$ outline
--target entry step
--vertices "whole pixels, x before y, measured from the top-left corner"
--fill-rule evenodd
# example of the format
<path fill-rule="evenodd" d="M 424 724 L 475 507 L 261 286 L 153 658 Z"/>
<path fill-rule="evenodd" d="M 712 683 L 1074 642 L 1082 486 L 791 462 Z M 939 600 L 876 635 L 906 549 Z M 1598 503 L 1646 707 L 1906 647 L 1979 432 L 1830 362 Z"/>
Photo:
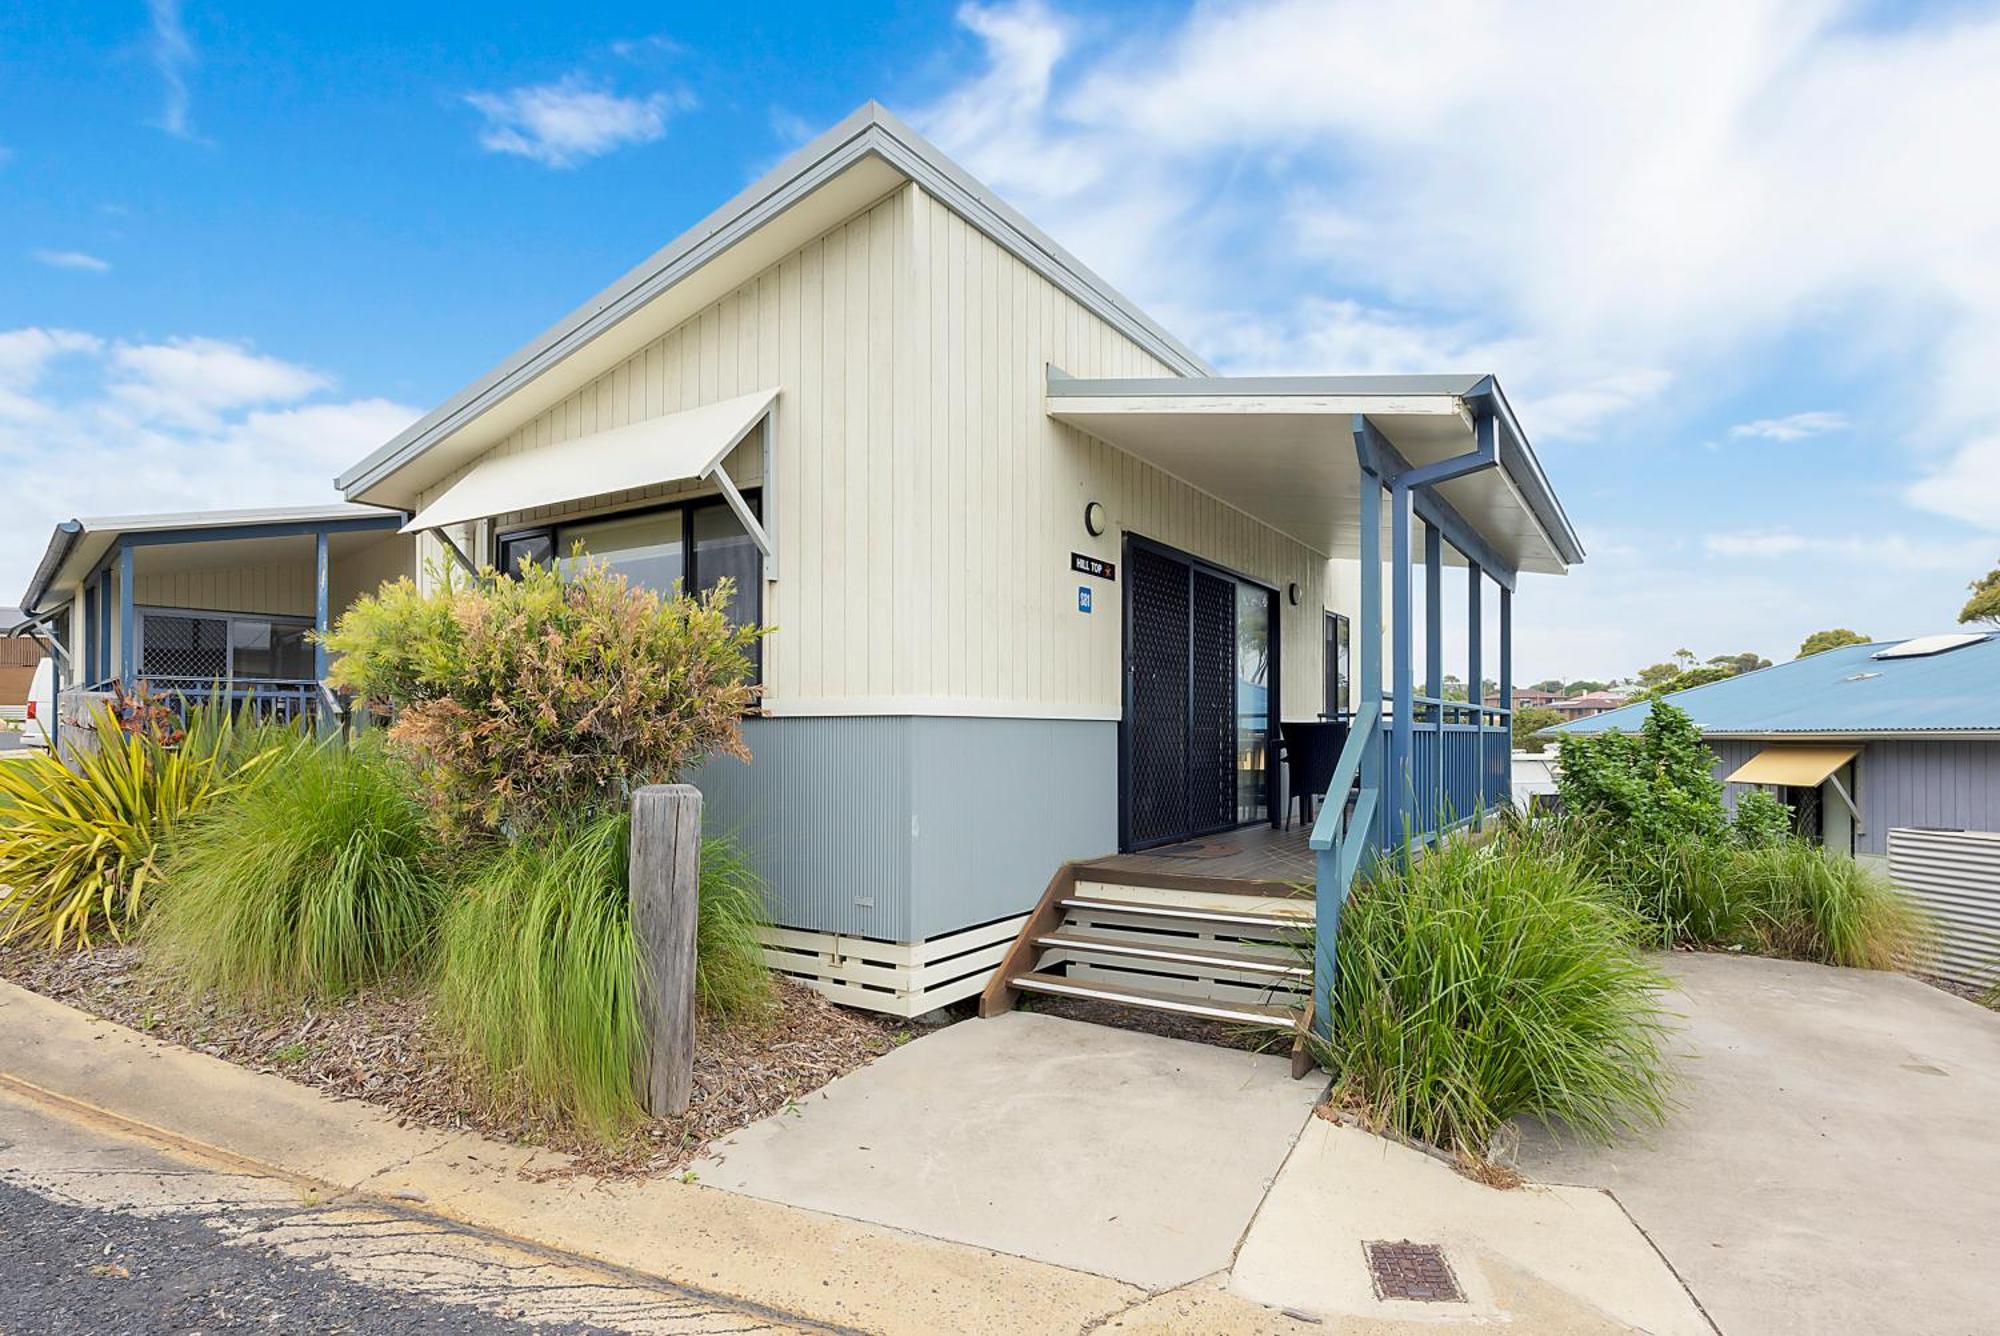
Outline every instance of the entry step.
<path fill-rule="evenodd" d="M 1088 933 L 1065 928 L 1037 936 L 1037 946 L 1132 960 L 1142 960 L 1206 968 L 1235 970 L 1293 979 L 1310 979 L 1311 969 L 1293 957 L 1191 943 L 1184 945 L 1162 943 L 1156 940 L 1135 940 L 1112 935 Z"/>
<path fill-rule="evenodd" d="M 1261 909 L 1257 910 L 1185 905 L 1094 896 L 1070 896 L 1062 899 L 1061 904 L 1066 911 L 1111 912 L 1183 921 L 1269 929 L 1297 930 L 1312 923 L 1309 914 L 1276 913 Z"/>
<path fill-rule="evenodd" d="M 1035 972 L 1014 976 L 1011 987 L 1024 991 L 1078 998 L 1175 1013 L 1266 1028 L 1297 1030 L 1302 1010 L 1283 1006 L 1205 999 L 1120 984 L 1073 980 L 1054 974 Z"/>

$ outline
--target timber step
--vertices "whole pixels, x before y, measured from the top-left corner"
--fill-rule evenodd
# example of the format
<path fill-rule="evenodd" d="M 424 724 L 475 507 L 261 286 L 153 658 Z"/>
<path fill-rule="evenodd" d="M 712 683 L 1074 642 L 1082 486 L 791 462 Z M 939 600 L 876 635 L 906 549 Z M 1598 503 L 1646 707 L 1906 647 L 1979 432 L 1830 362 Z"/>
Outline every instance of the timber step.
<path fill-rule="evenodd" d="M 1061 908 L 1071 911 L 1115 912 L 1169 919 L 1248 928 L 1296 930 L 1311 924 L 1310 914 L 1277 913 L 1248 909 L 1223 909 L 1202 905 L 1122 899 L 1093 896 L 1069 896 L 1060 900 Z"/>
<path fill-rule="evenodd" d="M 1180 945 L 1083 932 L 1065 928 L 1036 937 L 1041 947 L 1173 964 L 1214 967 L 1309 980 L 1311 971 L 1295 957 L 1199 944 Z"/>
<path fill-rule="evenodd" d="M 1057 975 L 1034 972 L 1014 977 L 1012 987 L 1025 991 L 1087 999 L 1204 1017 L 1216 1020 L 1286 1030 L 1296 1029 L 1299 1009 L 1281 1006 L 1202 999 L 1128 985 L 1077 981 Z"/>
<path fill-rule="evenodd" d="M 1313 926 L 1311 901 L 1271 896 L 1264 884 L 1207 879 L 1202 887 L 1136 881 L 1114 885 L 1096 881 L 1090 866 L 1069 865 L 1057 873 L 987 985 L 981 1000 L 980 1015 L 993 1017 L 1012 1008 L 1023 993 L 1073 998 L 1242 1026 L 1294 1032 L 1293 1072 L 1300 1076 L 1312 1066 L 1306 1043 L 1313 976 L 1299 946 Z"/>

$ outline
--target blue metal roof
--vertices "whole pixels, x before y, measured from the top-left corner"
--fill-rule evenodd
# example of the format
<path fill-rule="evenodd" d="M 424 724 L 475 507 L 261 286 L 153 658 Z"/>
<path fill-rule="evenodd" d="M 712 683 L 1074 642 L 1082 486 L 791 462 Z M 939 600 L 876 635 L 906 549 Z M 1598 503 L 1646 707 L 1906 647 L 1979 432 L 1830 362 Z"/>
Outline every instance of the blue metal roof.
<path fill-rule="evenodd" d="M 1895 733 L 2000 733 L 2000 635 L 1988 635 L 1983 641 L 1924 657 L 1877 659 L 1874 654 L 1902 641 L 1844 647 L 1662 697 L 1688 714 L 1704 734 L 1755 736 L 1791 734 L 1816 735 Z M 1640 702 L 1547 730 L 1554 735 L 1599 733 L 1613 729 L 1636 731 L 1650 714 L 1651 702 Z"/>

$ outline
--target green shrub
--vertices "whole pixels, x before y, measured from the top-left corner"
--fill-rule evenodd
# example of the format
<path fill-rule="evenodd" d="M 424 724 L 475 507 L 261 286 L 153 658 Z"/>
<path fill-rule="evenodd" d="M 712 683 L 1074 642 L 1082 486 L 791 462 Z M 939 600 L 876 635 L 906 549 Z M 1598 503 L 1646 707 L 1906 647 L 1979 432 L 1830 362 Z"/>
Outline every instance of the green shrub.
<path fill-rule="evenodd" d="M 739 719 L 755 702 L 750 653 L 763 631 L 728 622 L 729 583 L 698 598 L 637 589 L 601 561 L 581 560 L 566 572 L 528 565 L 516 580 L 485 572 L 477 581 L 447 580 L 427 594 L 406 578 L 356 602 L 326 641 L 340 656 L 330 675 L 335 684 L 397 712 L 389 734 L 393 749 L 414 763 L 427 804 L 445 831 L 456 836 L 505 830 L 517 834 L 547 823 L 623 807 L 632 787 L 675 780 L 683 769 L 717 752 L 746 758 Z"/>
<path fill-rule="evenodd" d="M 1736 803 L 1733 821 L 1733 831 L 1739 843 L 1752 848 L 1774 845 L 1786 839 L 1791 833 L 1791 808 L 1763 788 L 1750 788 L 1740 795 Z"/>
<path fill-rule="evenodd" d="M 1598 735 L 1563 736 L 1557 785 L 1564 810 L 1598 823 L 1618 840 L 1634 843 L 1660 843 L 1679 838 L 1715 838 L 1727 829 L 1720 782 L 1714 777 L 1715 758 L 1684 711 L 1657 700 L 1637 735 L 1613 730 Z"/>
<path fill-rule="evenodd" d="M 52 949 L 71 943 L 87 947 L 95 931 L 119 938 L 136 923 L 146 906 L 165 841 L 180 823 L 229 790 L 243 770 L 255 770 L 265 753 L 244 748 L 227 709 L 191 709 L 186 731 L 145 726 L 128 733 L 109 709 L 97 718 L 98 747 L 78 757 L 74 771 L 49 751 L 0 763 L 0 940 L 32 936 Z"/>
<path fill-rule="evenodd" d="M 466 1052 L 485 1071 L 497 1100 L 554 1111 L 603 1136 L 638 1118 L 637 1079 L 644 1054 L 627 886 L 630 816 L 615 812 L 491 848 L 471 860 L 445 919 L 438 987 L 442 1018 Z M 696 997 L 709 1013 L 725 1020 L 755 1014 L 775 995 L 754 931 L 763 901 L 748 866 L 730 840 L 704 839 L 696 970 Z"/>
<path fill-rule="evenodd" d="M 1488 841 L 1449 840 L 1399 871 L 1391 869 L 1357 886 L 1344 908 L 1337 948 L 1337 978 L 1329 1060 L 1343 1094 L 1388 1128 L 1435 1145 L 1482 1157 L 1502 1125 L 1521 1115 L 1563 1123 L 1593 1138 L 1607 1138 L 1624 1126 L 1658 1122 L 1667 1107 L 1668 1077 L 1660 1046 L 1666 1028 L 1658 997 L 1665 980 L 1637 952 L 1638 922 L 1603 894 L 1577 859 L 1538 839 L 1504 834 Z"/>
<path fill-rule="evenodd" d="M 255 776 L 188 826 L 165 865 L 165 893 L 146 929 L 150 962 L 194 988 L 215 989 L 233 1000 L 341 995 L 353 987 L 427 960 L 441 906 L 440 886 L 430 862 L 431 840 L 421 812 L 388 763 L 371 746 L 344 747 L 289 734 Z"/>

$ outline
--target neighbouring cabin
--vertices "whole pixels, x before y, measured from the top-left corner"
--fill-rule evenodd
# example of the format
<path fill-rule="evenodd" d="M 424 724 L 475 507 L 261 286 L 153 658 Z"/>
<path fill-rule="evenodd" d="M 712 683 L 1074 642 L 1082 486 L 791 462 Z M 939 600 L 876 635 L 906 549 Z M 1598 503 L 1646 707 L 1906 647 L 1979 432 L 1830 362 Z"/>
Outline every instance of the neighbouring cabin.
<path fill-rule="evenodd" d="M 2000 981 L 2000 693 L 2000 633 L 1965 632 L 1837 648 L 1660 698 L 1687 713 L 1714 753 L 1729 807 L 1749 787 L 1763 788 L 1789 806 L 1795 835 L 1832 851 L 1876 862 L 1931 915 L 1939 930 L 1933 966 L 1945 976 L 1976 985 Z M 1553 736 L 1642 728 L 1652 702 L 1642 702 L 1553 728 Z"/>
<path fill-rule="evenodd" d="M 326 651 L 311 638 L 357 598 L 414 571 L 415 542 L 398 532 L 405 516 L 376 507 L 338 503 L 322 506 L 74 519 L 57 525 L 21 606 L 56 649 L 60 671 L 60 723 L 88 728 L 91 708 L 118 688 L 139 686 L 183 702 L 222 696 L 279 720 L 320 717 L 335 706 L 325 687 Z"/>
<path fill-rule="evenodd" d="M 1491 376 L 1224 378 L 888 112 L 869 104 L 338 479 L 349 500 L 409 512 L 421 558 L 503 570 L 590 553 L 656 589 L 734 582 L 737 614 L 776 628 L 762 646 L 762 710 L 744 726 L 754 762 L 714 761 L 696 774 L 712 824 L 743 835 L 771 890 L 770 961 L 842 1001 L 910 1014 L 981 992 L 1047 907 L 1053 874 L 1149 849 L 1173 867 L 1262 848 L 1318 894 L 1272 896 L 1269 880 L 1211 877 L 1208 888 L 1332 915 L 1367 846 L 1430 835 L 1507 798 L 1512 594 L 1520 572 L 1562 573 L 1582 549 Z M 1468 662 L 1443 664 L 1439 620 L 1445 579 L 1462 581 L 1470 601 Z M 1214 992 L 1213 962 L 1141 959 L 1171 989 Z M 1091 978 L 1076 939 L 1032 973 Z M 1069 926 L 1098 940 L 1134 926 L 1102 908 Z M 1475 685 L 1470 702 L 1423 694 L 1449 670 Z M 1299 788 L 1327 798 L 1314 823 L 1287 824 Z M 1482 673 L 1501 682 L 1496 699 L 1478 699 Z M 1222 964 L 1246 978 L 1269 973 L 1241 960 Z"/>

